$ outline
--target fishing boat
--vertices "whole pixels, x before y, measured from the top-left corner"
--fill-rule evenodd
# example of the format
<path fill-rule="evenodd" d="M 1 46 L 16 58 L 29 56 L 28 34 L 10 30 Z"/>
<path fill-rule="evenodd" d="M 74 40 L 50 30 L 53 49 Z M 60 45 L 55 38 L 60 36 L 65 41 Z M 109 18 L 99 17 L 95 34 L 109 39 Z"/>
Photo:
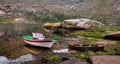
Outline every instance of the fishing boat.
<path fill-rule="evenodd" d="M 97 51 L 104 50 L 105 45 L 103 44 L 85 44 L 77 42 L 71 41 L 69 43 L 68 41 L 69 48 L 70 48 L 83 51 L 89 51 L 87 50 L 93 51 Z"/>
<path fill-rule="evenodd" d="M 51 48 L 55 41 L 51 40 L 46 40 L 44 36 L 42 35 L 44 34 L 38 33 L 33 33 L 32 32 L 33 36 L 27 35 L 23 36 L 24 40 L 24 42 L 30 45 L 42 47 Z"/>

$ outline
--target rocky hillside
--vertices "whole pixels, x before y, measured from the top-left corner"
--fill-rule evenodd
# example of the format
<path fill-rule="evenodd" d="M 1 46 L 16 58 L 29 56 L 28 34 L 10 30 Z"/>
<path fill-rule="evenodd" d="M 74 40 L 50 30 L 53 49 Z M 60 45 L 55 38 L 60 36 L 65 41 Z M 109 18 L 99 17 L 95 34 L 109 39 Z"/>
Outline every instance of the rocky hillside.
<path fill-rule="evenodd" d="M 21 4 L 21 7 L 18 9 L 26 12 L 28 13 L 23 15 L 28 16 L 42 17 L 43 18 L 36 18 L 42 21 L 47 21 L 49 20 L 45 20 L 49 18 L 50 21 L 54 20 L 55 21 L 60 21 L 71 18 L 77 18 L 82 17 L 89 18 L 91 19 L 100 21 L 106 24 L 107 25 L 117 25 L 119 21 L 120 17 L 120 3 L 119 5 L 120 1 L 118 0 L 0 0 L 0 3 L 3 4 L 7 3 L 8 4 Z M 67 17 L 68 18 L 63 18 L 63 17 Z M 35 12 L 33 13 L 30 12 Z"/>

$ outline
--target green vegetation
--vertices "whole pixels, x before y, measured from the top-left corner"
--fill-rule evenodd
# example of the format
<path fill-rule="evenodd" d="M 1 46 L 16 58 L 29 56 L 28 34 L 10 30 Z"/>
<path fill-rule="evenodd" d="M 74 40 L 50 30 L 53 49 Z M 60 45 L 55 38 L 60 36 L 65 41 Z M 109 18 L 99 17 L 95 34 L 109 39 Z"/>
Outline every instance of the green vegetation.
<path fill-rule="evenodd" d="M 105 48 L 105 52 L 106 50 L 107 54 L 114 55 L 120 55 L 120 41 L 118 42 L 114 45 L 115 46 L 111 45 L 110 45 Z"/>
<path fill-rule="evenodd" d="M 120 27 L 111 27 L 113 26 L 109 27 L 111 26 L 107 26 L 103 28 L 105 28 L 105 30 L 110 31 L 120 31 Z"/>
<path fill-rule="evenodd" d="M 79 18 L 81 16 L 77 15 L 67 15 L 62 13 L 54 12 L 50 12 L 48 11 L 50 15 L 46 14 L 48 13 L 37 12 L 36 14 L 32 12 L 26 12 L 25 15 L 26 18 L 31 21 L 32 20 L 33 20 L 39 23 L 40 22 L 42 21 L 47 22 L 54 22 L 52 23 L 57 22 L 62 22 L 64 20 L 68 19 L 72 18 L 70 19 L 75 18 Z"/>
<path fill-rule="evenodd" d="M 74 34 L 81 35 L 79 36 L 89 37 L 93 38 L 92 40 L 91 38 L 91 40 L 95 41 L 94 40 L 96 41 L 96 39 L 94 39 L 95 38 L 103 38 L 107 33 L 108 35 L 107 31 L 112 31 L 112 32 L 116 31 L 120 31 L 120 28 L 119 27 L 115 27 L 105 26 L 96 26 L 95 28 L 91 28 L 86 30 L 75 31 Z M 89 41 L 90 39 L 88 39 L 90 38 L 86 38 L 84 39 Z"/>
<path fill-rule="evenodd" d="M 101 32 L 97 32 L 99 31 L 95 32 L 82 31 L 77 31 L 74 33 L 81 36 L 88 37 L 98 38 L 102 38 L 108 33 L 104 32 L 103 33 Z"/>
<path fill-rule="evenodd" d="M 0 18 L 0 23 L 5 22 L 10 23 L 14 21 L 12 18 L 5 17 L 1 17 L 3 18 Z"/>
<path fill-rule="evenodd" d="M 103 55 L 107 54 L 108 53 L 103 51 L 99 51 L 97 52 L 96 53 L 96 54 Z"/>
<path fill-rule="evenodd" d="M 83 40 L 84 43 L 94 43 L 98 41 L 100 39 L 88 37 L 84 37 Z"/>
<path fill-rule="evenodd" d="M 89 57 L 85 54 L 75 54 L 74 57 L 76 58 L 83 59 L 87 59 Z"/>
<path fill-rule="evenodd" d="M 74 57 L 76 58 L 83 59 L 87 59 L 91 56 L 95 55 L 96 54 L 92 51 L 87 51 L 86 53 L 80 54 L 75 54 Z"/>
<path fill-rule="evenodd" d="M 47 58 L 49 59 L 47 60 L 52 61 L 56 61 L 61 57 L 58 55 L 54 55 Z"/>

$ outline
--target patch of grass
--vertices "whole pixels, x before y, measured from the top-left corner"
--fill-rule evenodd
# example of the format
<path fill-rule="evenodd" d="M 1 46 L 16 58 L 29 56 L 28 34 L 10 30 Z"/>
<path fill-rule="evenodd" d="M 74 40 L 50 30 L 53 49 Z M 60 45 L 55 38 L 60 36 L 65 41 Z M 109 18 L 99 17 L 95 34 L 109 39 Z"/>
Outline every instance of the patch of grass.
<path fill-rule="evenodd" d="M 85 54 L 75 54 L 74 57 L 80 59 L 87 59 L 89 57 Z"/>
<path fill-rule="evenodd" d="M 83 59 L 87 59 L 91 56 L 96 55 L 94 54 L 97 54 L 92 51 L 87 51 L 86 53 L 80 54 L 75 54 L 74 57 L 76 58 Z"/>
<path fill-rule="evenodd" d="M 88 37 L 98 38 L 102 38 L 108 33 L 104 32 L 100 32 L 96 31 L 98 32 L 94 32 L 82 31 L 77 31 L 74 33 L 81 36 Z"/>
<path fill-rule="evenodd" d="M 0 18 L 0 23 L 5 22 L 10 23 L 14 21 L 12 18 L 5 17 L 1 17 L 3 18 Z"/>
<path fill-rule="evenodd" d="M 120 41 L 119 41 L 114 45 L 110 45 L 105 48 L 105 50 L 108 54 L 113 55 L 120 55 Z"/>
<path fill-rule="evenodd" d="M 95 53 L 101 55 L 107 54 L 107 52 L 101 51 Z"/>
<path fill-rule="evenodd" d="M 108 26 L 104 28 L 106 29 L 104 30 L 109 31 L 120 31 L 120 27 L 112 27 Z"/>
<path fill-rule="evenodd" d="M 49 59 L 47 60 L 52 61 L 56 61 L 61 57 L 58 55 L 54 55 L 47 58 Z"/>
<path fill-rule="evenodd" d="M 98 41 L 99 39 L 88 37 L 84 37 L 83 40 L 84 43 L 94 43 Z"/>

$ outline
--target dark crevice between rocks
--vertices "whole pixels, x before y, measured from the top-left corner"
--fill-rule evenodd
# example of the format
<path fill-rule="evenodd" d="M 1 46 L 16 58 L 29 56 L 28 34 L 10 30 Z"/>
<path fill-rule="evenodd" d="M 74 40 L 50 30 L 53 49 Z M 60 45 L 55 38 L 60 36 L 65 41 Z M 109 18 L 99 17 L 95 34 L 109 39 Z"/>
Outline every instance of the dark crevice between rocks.
<path fill-rule="evenodd" d="M 89 58 L 85 61 L 89 63 L 87 64 L 93 64 L 90 58 Z"/>
<path fill-rule="evenodd" d="M 115 40 L 119 40 L 120 42 L 120 37 L 116 36 L 108 35 L 104 37 L 104 39 Z"/>

